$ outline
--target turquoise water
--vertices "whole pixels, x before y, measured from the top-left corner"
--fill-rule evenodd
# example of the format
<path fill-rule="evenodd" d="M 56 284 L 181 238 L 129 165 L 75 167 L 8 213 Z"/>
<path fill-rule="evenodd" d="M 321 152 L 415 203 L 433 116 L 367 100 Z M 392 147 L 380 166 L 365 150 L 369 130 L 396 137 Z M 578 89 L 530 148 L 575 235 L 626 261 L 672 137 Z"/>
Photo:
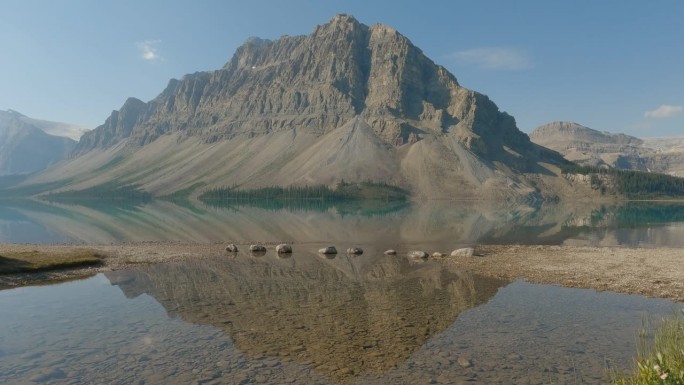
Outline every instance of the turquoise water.
<path fill-rule="evenodd" d="M 556 244 L 654 247 L 659 246 L 684 247 L 684 205 L 671 203 L 628 203 L 615 206 L 583 204 L 545 204 L 539 207 L 486 202 L 432 202 L 408 204 L 381 204 L 309 205 L 301 204 L 279 209 L 257 206 L 208 207 L 201 204 L 176 204 L 166 201 L 154 201 L 144 204 L 116 205 L 94 202 L 82 205 L 53 204 L 34 201 L 0 203 L 0 242 L 25 243 L 111 243 L 136 241 L 251 242 L 343 242 L 411 244 L 421 243 L 494 244 Z"/>
<path fill-rule="evenodd" d="M 66 384 L 174 384 L 209 383 L 381 384 L 456 383 L 509 384 L 551 383 L 560 384 L 600 384 L 611 370 L 628 369 L 636 349 L 636 337 L 646 313 L 654 319 L 671 314 L 678 305 L 669 301 L 626 295 L 505 281 L 477 276 L 439 263 L 419 263 L 370 250 L 362 256 L 327 259 L 303 251 L 283 260 L 272 255 L 257 258 L 245 256 L 143 267 L 139 269 L 101 274 L 86 280 L 44 287 L 29 287 L 0 291 L 0 326 L 0 383 L 17 384 L 43 383 Z"/>

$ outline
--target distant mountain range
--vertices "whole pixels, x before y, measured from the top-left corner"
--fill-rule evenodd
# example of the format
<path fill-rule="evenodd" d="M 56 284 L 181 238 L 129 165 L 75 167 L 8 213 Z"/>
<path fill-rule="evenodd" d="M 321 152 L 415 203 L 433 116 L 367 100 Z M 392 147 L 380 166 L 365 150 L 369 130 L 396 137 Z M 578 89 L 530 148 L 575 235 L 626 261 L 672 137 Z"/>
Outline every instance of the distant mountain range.
<path fill-rule="evenodd" d="M 535 144 L 517 128 L 514 118 L 499 109 L 487 96 L 460 86 L 456 78 L 424 55 L 409 39 L 390 27 L 379 24 L 370 27 L 347 15 L 338 15 L 306 36 L 285 36 L 273 41 L 250 37 L 223 68 L 210 72 L 200 72 L 171 80 L 165 90 L 148 103 L 131 97 L 100 126 L 82 136 L 72 159 L 27 180 L 24 185 L 60 185 L 62 190 L 80 190 L 109 183 L 133 184 L 155 195 L 164 195 L 194 187 L 234 186 L 243 189 L 279 185 L 334 185 L 340 182 L 376 181 L 399 186 L 422 198 L 464 198 L 468 199 L 538 197 L 542 194 L 556 194 L 568 188 L 556 179 L 558 166 L 568 162 L 557 153 Z"/>
<path fill-rule="evenodd" d="M 75 148 L 77 141 L 71 138 L 59 135 L 66 134 L 76 137 L 79 127 L 63 123 L 32 119 L 12 110 L 6 111 L 0 111 L 0 176 L 10 175 L 27 174 L 42 170 L 49 166 L 62 160 Z"/>
<path fill-rule="evenodd" d="M 678 176 L 684 176 L 684 137 L 650 138 L 641 138 L 620 134 L 598 131 L 573 122 L 554 122 L 536 128 L 530 135 L 530 139 L 535 143 L 559 152 L 567 159 L 582 165 L 599 166 L 605 166 L 622 169 L 656 172 Z"/>

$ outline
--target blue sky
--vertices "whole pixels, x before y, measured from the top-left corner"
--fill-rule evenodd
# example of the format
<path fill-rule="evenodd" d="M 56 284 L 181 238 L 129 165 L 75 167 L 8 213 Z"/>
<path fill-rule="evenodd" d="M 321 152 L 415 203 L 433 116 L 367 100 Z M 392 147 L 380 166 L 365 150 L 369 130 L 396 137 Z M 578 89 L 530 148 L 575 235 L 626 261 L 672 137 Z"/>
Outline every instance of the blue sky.
<path fill-rule="evenodd" d="M 146 101 L 160 93 L 171 78 L 178 78 L 187 73 L 220 68 L 249 35 L 267 38 L 310 33 L 315 25 L 324 23 L 337 13 L 350 13 L 365 24 L 385 23 L 400 31 L 437 63 L 443 65 L 457 77 L 461 85 L 489 95 L 499 108 L 514 116 L 521 130 L 528 132 L 539 125 L 556 120 L 571 120 L 596 129 L 642 136 L 684 135 L 684 0 L 641 1 L 619 0 L 533 1 L 437 1 L 319 0 L 181 1 L 2 0 L 0 16 L 0 110 L 13 109 L 35 118 L 77 123 L 92 127 L 100 124 L 131 95 Z"/>

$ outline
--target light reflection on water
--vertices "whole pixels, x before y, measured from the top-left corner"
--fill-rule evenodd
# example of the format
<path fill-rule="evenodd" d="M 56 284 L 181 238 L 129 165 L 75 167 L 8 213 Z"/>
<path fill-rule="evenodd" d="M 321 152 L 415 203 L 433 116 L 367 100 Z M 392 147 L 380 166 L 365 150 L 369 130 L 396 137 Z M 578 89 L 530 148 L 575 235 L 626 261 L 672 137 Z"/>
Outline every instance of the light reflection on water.
<path fill-rule="evenodd" d="M 454 266 L 435 262 L 416 263 L 403 257 L 383 256 L 378 249 L 370 248 L 360 257 L 340 255 L 331 260 L 303 250 L 284 260 L 270 254 L 255 258 L 244 255 L 177 264 L 148 266 L 54 286 L 13 289 L 0 292 L 0 383 L 24 384 L 45 381 L 57 384 L 164 384 L 215 383 L 377 384 L 458 383 L 464 381 L 489 384 L 534 383 L 601 383 L 607 367 L 628 368 L 635 350 L 635 338 L 645 312 L 654 317 L 671 314 L 675 305 L 668 301 L 641 297 L 496 280 L 457 270 Z"/>

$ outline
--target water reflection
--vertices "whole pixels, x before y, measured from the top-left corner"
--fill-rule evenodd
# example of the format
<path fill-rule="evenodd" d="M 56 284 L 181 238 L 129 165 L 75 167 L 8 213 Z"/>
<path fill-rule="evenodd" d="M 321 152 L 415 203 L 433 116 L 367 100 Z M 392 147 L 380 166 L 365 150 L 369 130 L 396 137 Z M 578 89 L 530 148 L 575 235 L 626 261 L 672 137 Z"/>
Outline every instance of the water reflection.
<path fill-rule="evenodd" d="M 391 247 L 401 244 L 449 249 L 459 245 L 481 243 L 565 244 L 580 245 L 667 246 L 684 247 L 684 204 L 635 202 L 611 205 L 548 203 L 535 207 L 519 204 L 513 205 L 500 202 L 430 202 L 408 205 L 338 207 L 282 209 L 247 207 L 214 208 L 186 202 L 181 205 L 166 201 L 153 201 L 147 204 L 116 206 L 104 204 L 66 205 L 32 201 L 0 203 L 0 241 L 9 242 L 53 243 L 60 242 L 107 243 L 133 241 L 149 241 L 238 242 L 349 242 Z"/>
<path fill-rule="evenodd" d="M 628 369 L 635 351 L 635 338 L 645 312 L 655 318 L 672 313 L 674 303 L 663 300 L 541 285 L 485 279 L 433 261 L 414 264 L 406 258 L 382 256 L 377 250 L 369 250 L 362 256 L 327 259 L 312 253 L 295 252 L 289 259 L 279 259 L 271 253 L 258 258 L 241 254 L 234 258 L 219 257 L 197 263 L 158 265 L 100 275 L 87 280 L 45 287 L 30 287 L 0 291 L 0 308 L 12 310 L 0 312 L 0 383 L 23 384 L 47 383 L 54 384 L 252 384 L 414 384 L 433 383 L 534 384 L 605 384 L 608 368 Z"/>
<path fill-rule="evenodd" d="M 230 260 L 215 260 L 194 264 L 156 266 L 129 271 L 106 273 L 107 277 L 131 299 L 144 293 L 152 296 L 166 308 L 170 315 L 198 324 L 209 324 L 224 330 L 238 349 L 252 358 L 267 357 L 286 358 L 309 365 L 321 373 L 335 377 L 374 373 L 379 374 L 402 363 L 436 334 L 445 330 L 461 312 L 485 302 L 507 281 L 479 277 L 434 263 L 414 264 L 408 259 L 386 256 L 370 250 L 362 257 L 339 255 L 332 260 L 312 253 L 297 253 L 288 259 L 279 259 L 274 256 L 255 258 L 242 255 Z"/>

